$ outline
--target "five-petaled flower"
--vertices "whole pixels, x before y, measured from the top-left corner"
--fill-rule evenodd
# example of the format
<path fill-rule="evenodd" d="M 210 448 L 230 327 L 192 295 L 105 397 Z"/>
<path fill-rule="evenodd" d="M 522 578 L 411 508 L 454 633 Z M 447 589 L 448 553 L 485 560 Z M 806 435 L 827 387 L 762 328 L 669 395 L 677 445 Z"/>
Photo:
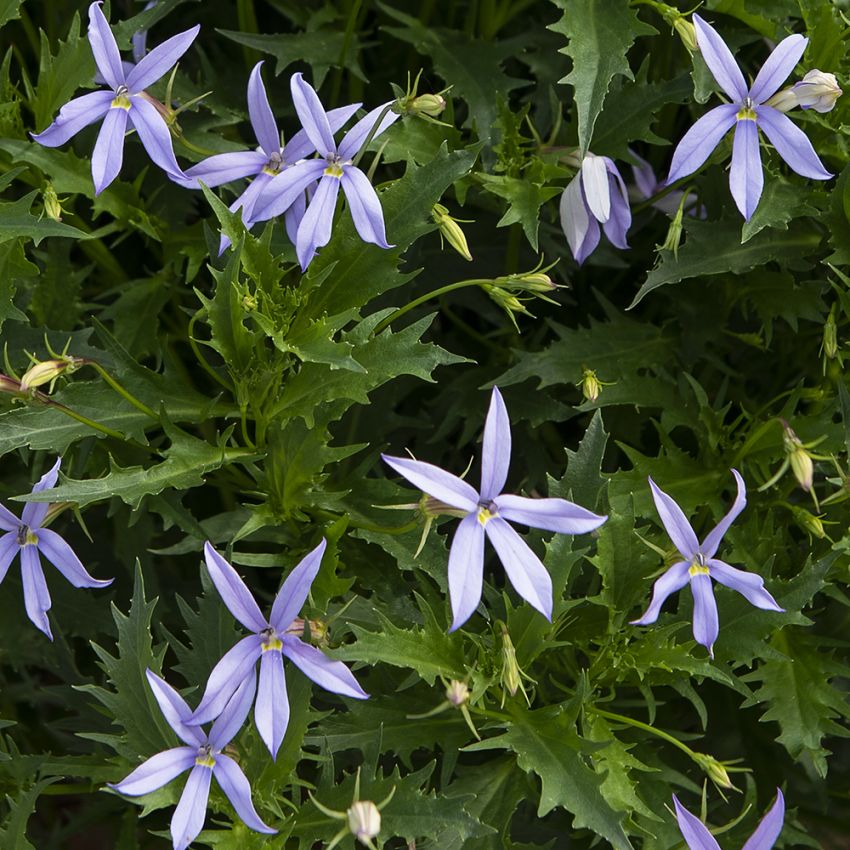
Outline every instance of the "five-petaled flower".
<path fill-rule="evenodd" d="M 749 88 L 730 50 L 717 32 L 696 14 L 693 18 L 701 53 L 719 86 L 732 102 L 715 107 L 703 116 L 687 131 L 674 152 L 667 184 L 672 183 L 694 172 L 702 165 L 729 130 L 735 127 L 730 175 L 730 189 L 739 210 L 748 221 L 757 207 L 763 188 L 763 174 L 760 156 L 758 129 L 762 130 L 781 157 L 797 174 L 814 179 L 826 180 L 833 176 L 824 167 L 805 134 L 784 114 L 766 103 L 792 71 L 800 59 L 809 40 L 798 34 L 786 37 L 772 52 Z"/>
<path fill-rule="evenodd" d="M 261 191 L 254 206 L 253 221 L 263 221 L 284 213 L 310 187 L 318 181 L 310 203 L 299 224 L 295 238 L 296 253 L 302 269 L 307 268 L 318 250 L 330 240 L 334 214 L 340 186 L 344 192 L 357 232 L 363 240 L 385 248 L 391 247 L 386 239 L 382 208 L 377 194 L 365 174 L 354 163 L 354 158 L 370 137 L 374 138 L 383 132 L 399 117 L 398 113 L 388 110 L 390 103 L 375 108 L 353 126 L 338 145 L 334 141 L 331 113 L 326 112 L 315 90 L 305 81 L 299 72 L 291 77 L 291 90 L 295 108 L 303 129 L 320 157 L 302 160 L 274 177 Z"/>
<path fill-rule="evenodd" d="M 589 532 L 601 525 L 607 518 L 560 498 L 530 498 L 501 493 L 507 478 L 511 449 L 510 421 L 499 389 L 494 386 L 484 432 L 480 493 L 462 479 L 431 464 L 411 459 L 382 455 L 385 462 L 422 491 L 463 514 L 451 545 L 448 568 L 448 581 L 453 614 L 452 632 L 462 626 L 478 606 L 482 592 L 485 535 L 489 538 L 513 586 L 522 597 L 550 620 L 552 615 L 553 599 L 551 578 L 539 558 L 507 521 L 512 521 L 535 528 L 573 534 Z"/>
<path fill-rule="evenodd" d="M 305 602 L 311 586 L 320 566 L 326 543 L 324 539 L 317 547 L 305 556 L 284 582 L 275 599 L 269 619 L 263 616 L 253 596 L 234 568 L 214 550 L 209 541 L 205 545 L 205 559 L 208 571 L 223 601 L 234 617 L 253 634 L 242 639 L 223 656 L 211 673 L 202 700 L 189 722 L 195 724 L 207 723 L 220 714 L 238 687 L 246 680 L 256 681 L 256 661 L 260 661 L 259 684 L 254 716 L 258 732 L 274 758 L 283 739 L 290 718 L 283 664 L 284 655 L 293 662 L 308 678 L 332 692 L 359 699 L 368 697 L 344 664 L 330 659 L 318 649 L 303 642 L 289 629 Z"/>
<path fill-rule="evenodd" d="M 85 127 L 104 118 L 92 155 L 92 173 L 96 194 L 100 193 L 118 176 L 123 160 L 124 138 L 128 123 L 134 128 L 151 159 L 172 177 L 183 178 L 183 173 L 175 157 L 170 131 L 155 102 L 144 90 L 162 77 L 190 47 L 200 29 L 198 25 L 165 41 L 145 56 L 126 72 L 115 40 L 98 0 L 90 5 L 88 37 L 98 70 L 110 90 L 92 92 L 72 100 L 62 107 L 56 120 L 42 132 L 32 137 L 46 147 L 59 147 Z"/>
<path fill-rule="evenodd" d="M 52 640 L 52 635 L 47 614 L 51 606 L 51 599 L 41 566 L 39 552 L 45 556 L 73 586 L 98 588 L 110 585 L 113 579 L 97 580 L 89 574 L 69 545 L 55 532 L 42 526 L 47 516 L 50 505 L 46 502 L 30 502 L 25 505 L 20 519 L 0 504 L 0 529 L 7 532 L 0 537 L 0 582 L 2 582 L 15 555 L 20 551 L 23 588 L 26 612 L 33 624 Z M 33 494 L 53 488 L 57 482 L 61 457 L 31 490 Z"/>
<path fill-rule="evenodd" d="M 223 751 L 243 725 L 253 700 L 256 683 L 252 677 L 241 682 L 208 734 L 189 722 L 191 710 L 179 693 L 160 677 L 148 669 L 146 673 L 151 690 L 168 724 L 185 745 L 166 750 L 149 758 L 117 784 L 110 784 L 111 788 L 126 796 L 141 796 L 159 789 L 186 771 L 190 772 L 171 821 L 171 832 L 174 850 L 185 850 L 201 831 L 205 819 L 211 781 L 214 777 L 241 820 L 252 830 L 273 835 L 278 831 L 266 825 L 257 814 L 252 801 L 250 784 L 238 764 Z"/>
<path fill-rule="evenodd" d="M 304 129 L 298 131 L 284 147 L 281 143 L 281 136 L 271 108 L 261 74 L 262 60 L 255 65 L 248 82 L 247 97 L 250 122 L 259 146 L 255 151 L 237 151 L 217 154 L 186 170 L 187 181 L 175 181 L 188 188 L 198 189 L 201 181 L 210 188 L 246 177 L 255 178 L 230 206 L 231 212 L 241 208 L 243 221 L 248 229 L 254 224 L 253 211 L 259 195 L 274 177 L 290 166 L 314 153 L 316 149 Z M 286 229 L 291 242 L 295 243 L 299 226 L 306 209 L 306 194 L 302 191 L 284 211 Z M 362 105 L 356 103 L 328 111 L 327 117 L 331 132 L 336 132 Z M 227 237 L 222 235 L 220 251 L 224 250 L 229 244 Z"/>
<path fill-rule="evenodd" d="M 600 241 L 600 224 L 610 242 L 617 248 L 628 249 L 627 232 L 631 224 L 631 214 L 626 186 L 614 162 L 607 156 L 598 156 L 588 152 L 582 161 L 579 171 L 563 192 L 560 202 L 560 222 L 575 260 L 581 265 L 595 249 Z"/>
<path fill-rule="evenodd" d="M 654 584 L 651 602 L 642 618 L 631 622 L 635 625 L 649 625 L 657 620 L 662 606 L 668 597 L 690 583 L 694 601 L 693 635 L 696 641 L 707 648 L 713 658 L 713 645 L 719 633 L 718 612 L 712 586 L 712 579 L 740 593 L 754 606 L 764 610 L 784 611 L 764 587 L 764 580 L 758 575 L 737 569 L 714 557 L 723 537 L 735 519 L 746 506 L 746 489 L 742 477 L 734 468 L 732 472 L 737 484 L 737 495 L 728 513 L 705 538 L 701 544 L 683 512 L 674 500 L 649 479 L 654 501 L 664 527 L 683 560 L 675 562 Z"/>
<path fill-rule="evenodd" d="M 785 804 L 781 790 L 777 788 L 777 795 L 774 804 L 761 820 L 753 833 L 744 845 L 742 850 L 771 850 L 783 827 Z M 701 820 L 686 810 L 674 794 L 673 799 L 679 828 L 689 850 L 720 850 L 718 843 Z"/>

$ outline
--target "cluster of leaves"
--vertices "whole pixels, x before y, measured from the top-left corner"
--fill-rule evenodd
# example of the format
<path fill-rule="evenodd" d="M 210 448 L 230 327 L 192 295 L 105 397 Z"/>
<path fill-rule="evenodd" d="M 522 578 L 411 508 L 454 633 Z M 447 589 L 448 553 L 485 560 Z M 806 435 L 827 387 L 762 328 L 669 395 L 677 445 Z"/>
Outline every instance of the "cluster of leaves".
<path fill-rule="evenodd" d="M 180 162 L 251 144 L 244 95 L 249 70 L 264 57 L 272 106 L 289 136 L 296 126 L 283 72 L 304 71 L 329 105 L 383 102 L 421 70 L 419 92 L 450 90 L 438 121 L 407 114 L 370 147 L 391 250 L 361 242 L 346 211 L 339 212 L 331 241 L 302 276 L 280 221 L 248 231 L 227 208 L 235 193 L 191 192 L 172 184 L 129 139 L 121 178 L 95 198 L 90 172 L 93 129 L 58 150 L 31 142 L 94 71 L 77 0 L 0 2 L 0 326 L 7 373 L 19 375 L 54 350 L 92 361 L 31 398 L 0 397 L 4 501 L 20 496 L 61 453 L 64 475 L 45 499 L 75 504 L 55 522 L 95 576 L 117 576 L 109 591 L 83 592 L 53 581 L 53 645 L 26 622 L 15 568 L 0 586 L 0 774 L 3 848 L 146 847 L 165 830 L 180 781 L 132 805 L 103 788 L 173 740 L 145 683 L 144 670 L 161 672 L 195 704 L 210 669 L 239 633 L 198 564 L 205 539 L 226 553 L 261 599 L 270 599 L 285 573 L 325 535 L 330 545 L 304 616 L 328 625 L 329 652 L 352 665 L 371 698 L 363 703 L 332 698 L 289 669 L 290 726 L 274 764 L 250 726 L 234 742 L 262 817 L 281 831 L 273 839 L 249 832 L 215 793 L 202 843 L 218 848 L 310 848 L 335 836 L 339 825 L 310 802 L 345 811 L 355 794 L 386 804 L 380 839 L 392 847 L 489 848 L 589 847 L 600 838 L 617 849 L 669 850 L 682 841 L 668 809 L 672 789 L 692 804 L 721 760 L 747 770 L 731 774 L 742 793 L 706 789 L 710 823 L 731 825 L 730 847 L 745 837 L 780 784 L 790 807 L 781 844 L 832 845 L 849 831 L 848 695 L 850 396 L 843 368 L 850 322 L 850 123 L 846 96 L 831 113 L 795 115 L 837 180 L 808 183 L 768 155 L 765 194 L 754 217 L 743 225 L 725 186 L 728 143 L 691 182 L 707 217 L 687 217 L 679 251 L 661 249 L 670 221 L 648 205 L 635 205 L 628 253 L 603 245 L 581 270 L 572 263 L 558 221 L 557 196 L 573 173 L 570 155 L 577 147 L 615 158 L 628 178 L 631 148 L 665 173 L 672 148 L 714 90 L 711 78 L 652 4 L 615 0 L 425 0 L 417 6 L 380 0 L 162 0 L 154 7 L 114 1 L 109 12 L 121 47 L 142 27 L 157 41 L 201 21 L 202 33 L 177 72 L 172 97 L 182 103 L 212 92 L 180 116 Z M 461 631 L 447 635 L 447 521 L 432 528 L 418 557 L 422 518 L 377 507 L 415 502 L 419 494 L 386 476 L 378 453 L 404 450 L 460 473 L 476 455 L 490 386 L 501 387 L 514 422 L 511 492 L 567 497 L 610 518 L 592 538 L 528 533 L 554 579 L 555 609 L 551 624 L 513 594 L 497 565 L 485 571 L 484 605 Z M 633 628 L 670 549 L 649 496 L 648 474 L 680 502 L 700 533 L 722 514 L 731 496 L 732 466 L 745 475 L 751 502 L 726 539 L 723 559 L 762 575 L 786 613 L 763 612 L 718 587 L 721 629 L 713 660 L 692 640 L 687 593 L 650 629 Z M 745 69 L 757 70 L 771 42 L 794 30 L 810 36 L 804 67 L 847 74 L 847 28 L 839 0 L 708 0 L 700 13 L 721 27 Z M 448 287 L 461 279 L 494 280 L 536 267 L 542 253 L 563 288 L 509 319 L 485 286 Z M 770 482 L 786 456 L 785 424 L 814 449 L 814 487 L 805 492 L 791 472 Z M 438 202 L 463 221 L 473 265 L 442 243 L 431 212 Z M 468 683 L 470 724 L 452 707 L 436 713 L 451 679 Z M 605 382 L 595 399 L 581 392 L 585 369 Z M 395 311 L 433 290 L 448 290 L 396 318 Z M 219 229 L 236 247 L 218 258 Z"/>

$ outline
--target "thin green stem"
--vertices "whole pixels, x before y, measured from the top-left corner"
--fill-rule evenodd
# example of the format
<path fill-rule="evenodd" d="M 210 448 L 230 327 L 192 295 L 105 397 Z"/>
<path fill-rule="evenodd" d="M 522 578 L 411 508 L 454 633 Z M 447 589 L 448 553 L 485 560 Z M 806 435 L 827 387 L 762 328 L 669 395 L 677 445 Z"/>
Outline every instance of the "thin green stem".
<path fill-rule="evenodd" d="M 343 42 L 338 60 L 338 66 L 334 75 L 331 94 L 331 103 L 335 105 L 338 103 L 341 91 L 343 71 L 358 17 L 361 8 L 362 0 L 354 0 L 348 14 L 344 35 Z"/>
<path fill-rule="evenodd" d="M 353 161 L 353 165 L 357 166 L 368 148 L 378 129 L 386 116 L 393 108 L 395 101 L 391 101 L 381 112 L 371 128 L 365 140 Z"/>
<path fill-rule="evenodd" d="M 124 435 L 117 431 L 88 418 L 68 407 L 58 402 L 51 402 L 50 406 L 55 409 L 89 427 L 106 435 L 122 441 L 128 441 Z"/>
<path fill-rule="evenodd" d="M 202 354 L 193 333 L 195 324 L 204 308 L 201 308 L 195 312 L 189 323 L 188 330 L 188 341 L 196 357 L 199 364 L 214 380 L 231 393 L 235 390 L 231 385 L 218 375 Z"/>
<path fill-rule="evenodd" d="M 698 754 L 686 745 L 671 735 L 641 721 L 631 718 L 627 716 L 603 710 L 595 706 L 588 706 L 587 709 L 600 716 L 618 722 L 626 724 L 650 733 L 667 741 L 681 750 L 691 758 L 697 760 Z"/>
<path fill-rule="evenodd" d="M 158 414 L 153 410 L 130 393 L 97 362 L 90 363 L 107 383 L 114 390 L 133 406 L 147 416 L 158 422 L 160 418 Z"/>

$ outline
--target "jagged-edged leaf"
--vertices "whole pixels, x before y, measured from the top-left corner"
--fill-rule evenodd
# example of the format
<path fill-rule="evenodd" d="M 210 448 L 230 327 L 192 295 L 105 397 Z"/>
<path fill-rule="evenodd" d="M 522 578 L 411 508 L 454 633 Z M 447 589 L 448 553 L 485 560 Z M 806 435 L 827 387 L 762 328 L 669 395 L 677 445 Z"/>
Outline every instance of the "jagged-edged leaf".
<path fill-rule="evenodd" d="M 45 238 L 52 236 L 81 239 L 87 238 L 87 234 L 75 227 L 44 217 L 33 215 L 30 211 L 38 192 L 34 191 L 13 202 L 0 202 L 0 244 L 21 238 L 32 239 L 37 246 Z"/>

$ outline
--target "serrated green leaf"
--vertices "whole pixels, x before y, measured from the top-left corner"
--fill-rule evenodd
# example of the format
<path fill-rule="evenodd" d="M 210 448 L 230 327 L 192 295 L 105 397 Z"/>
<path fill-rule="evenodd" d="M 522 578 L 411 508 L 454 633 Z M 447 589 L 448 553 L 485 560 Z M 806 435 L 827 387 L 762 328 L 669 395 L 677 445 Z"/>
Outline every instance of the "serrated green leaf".
<path fill-rule="evenodd" d="M 818 212 L 809 201 L 808 193 L 802 190 L 800 186 L 795 186 L 775 177 L 767 180 L 763 194 L 753 215 L 749 221 L 745 221 L 741 233 L 741 243 L 744 244 L 765 228 L 787 230 L 789 222 L 802 216 L 813 216 Z"/>
<path fill-rule="evenodd" d="M 480 177 L 486 190 L 508 201 L 508 209 L 496 225 L 502 228 L 519 222 L 531 247 L 536 251 L 538 247 L 539 209 L 542 205 L 562 191 L 561 187 L 547 187 L 537 183 L 527 177 L 517 178 L 503 175 L 481 174 Z"/>
<path fill-rule="evenodd" d="M 0 837 L 4 850 L 37 850 L 26 837 L 26 831 L 29 819 L 34 812 L 38 798 L 46 787 L 58 781 L 59 777 L 48 777 L 37 782 L 15 797 L 6 794 L 6 800 L 10 808 L 9 814 L 0 830 Z"/>
<path fill-rule="evenodd" d="M 88 238 L 84 232 L 76 228 L 48 218 L 35 216 L 30 211 L 38 192 L 34 191 L 13 202 L 0 202 L 0 244 L 21 238 L 32 239 L 36 246 L 44 239 L 52 236 L 58 237 L 82 239 Z"/>

